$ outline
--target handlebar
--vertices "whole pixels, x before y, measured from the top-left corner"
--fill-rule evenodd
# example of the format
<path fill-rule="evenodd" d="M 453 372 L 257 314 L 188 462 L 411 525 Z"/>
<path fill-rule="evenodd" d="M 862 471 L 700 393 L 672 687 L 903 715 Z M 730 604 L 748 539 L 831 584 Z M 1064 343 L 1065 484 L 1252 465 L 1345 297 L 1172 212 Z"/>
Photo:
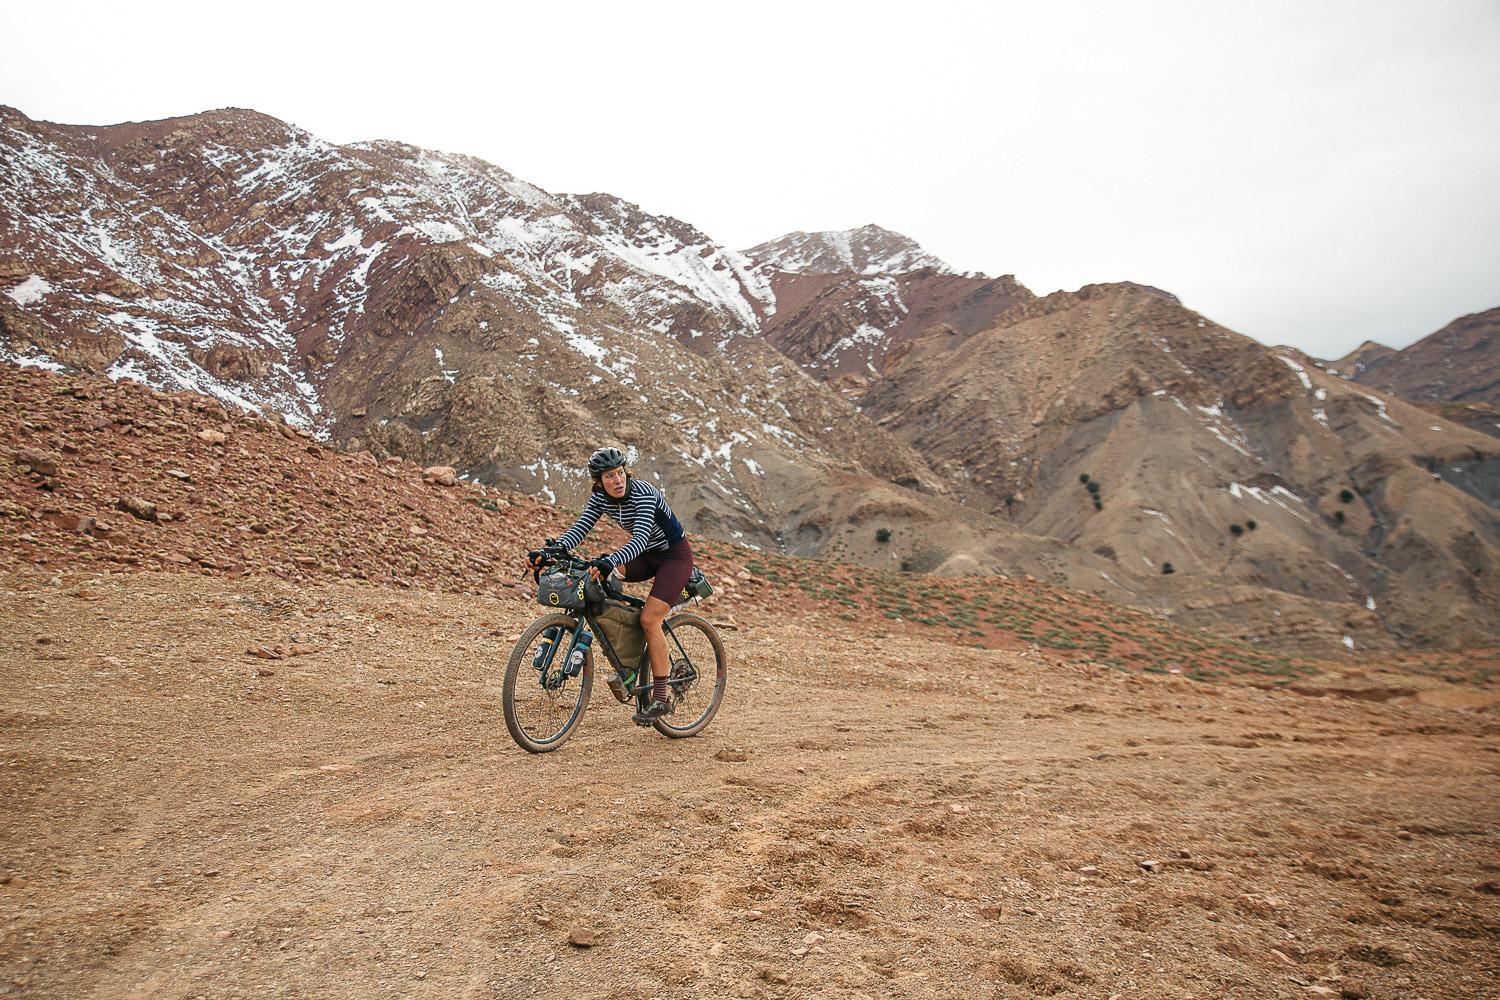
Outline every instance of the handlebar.
<path fill-rule="evenodd" d="M 556 544 L 554 539 L 548 539 L 548 544 L 537 550 L 527 552 L 529 565 L 534 581 L 538 580 L 542 571 L 552 566 L 562 566 L 570 570 L 585 570 L 592 565 L 590 560 L 583 559 L 575 555 L 567 548 Z M 624 592 L 612 584 L 609 576 L 603 576 L 599 583 L 607 596 L 615 598 L 625 598 Z"/>

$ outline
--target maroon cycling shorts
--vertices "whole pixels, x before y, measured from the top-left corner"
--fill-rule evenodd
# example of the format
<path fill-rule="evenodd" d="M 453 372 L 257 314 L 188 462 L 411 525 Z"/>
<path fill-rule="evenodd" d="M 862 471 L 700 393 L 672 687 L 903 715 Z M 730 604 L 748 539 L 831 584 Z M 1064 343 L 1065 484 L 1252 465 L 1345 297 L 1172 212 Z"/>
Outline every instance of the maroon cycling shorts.
<path fill-rule="evenodd" d="M 655 578 L 649 594 L 666 603 L 670 607 L 682 602 L 682 594 L 694 566 L 692 551 L 686 537 L 682 541 L 662 550 L 650 550 L 620 567 L 624 579 L 628 582 L 638 582 Z"/>

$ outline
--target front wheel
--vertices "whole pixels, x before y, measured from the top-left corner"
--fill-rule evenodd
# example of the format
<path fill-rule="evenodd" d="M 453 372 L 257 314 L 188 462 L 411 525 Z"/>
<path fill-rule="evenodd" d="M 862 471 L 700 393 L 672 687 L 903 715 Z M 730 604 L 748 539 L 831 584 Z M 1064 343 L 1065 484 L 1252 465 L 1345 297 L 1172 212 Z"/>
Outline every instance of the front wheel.
<path fill-rule="evenodd" d="M 532 623 L 518 640 L 506 667 L 502 691 L 503 714 L 508 731 L 518 745 L 532 753 L 548 752 L 562 745 L 576 728 L 588 704 L 593 678 L 592 650 L 586 653 L 582 668 L 576 676 L 567 674 L 565 661 L 576 631 L 583 626 L 581 620 L 565 614 L 546 615 Z M 555 640 L 550 649 L 544 649 L 544 632 L 556 627 Z M 545 661 L 539 669 L 533 662 L 540 658 Z"/>
<path fill-rule="evenodd" d="M 694 613 L 680 613 L 665 621 L 665 638 L 670 664 L 669 684 L 674 706 L 673 714 L 652 721 L 653 728 L 669 738 L 683 738 L 697 735 L 710 723 L 722 703 L 727 683 L 727 657 L 717 632 L 709 622 Z"/>

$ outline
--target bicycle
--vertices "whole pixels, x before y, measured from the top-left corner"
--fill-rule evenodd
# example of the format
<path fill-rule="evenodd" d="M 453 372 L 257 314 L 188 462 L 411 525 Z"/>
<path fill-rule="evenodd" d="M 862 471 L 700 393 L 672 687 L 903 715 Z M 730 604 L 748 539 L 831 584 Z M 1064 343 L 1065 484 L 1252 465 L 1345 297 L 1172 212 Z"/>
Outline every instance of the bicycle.
<path fill-rule="evenodd" d="M 558 546 L 549 545 L 535 553 L 540 557 L 531 570 L 539 585 L 543 569 L 560 568 L 571 584 L 560 612 L 541 616 L 523 631 L 507 663 L 502 690 L 503 712 L 507 729 L 516 743 L 531 754 L 556 750 L 575 732 L 587 707 L 593 686 L 595 638 L 615 672 L 609 688 L 617 701 L 644 709 L 651 699 L 652 679 L 646 656 L 636 665 L 623 664 L 596 617 L 606 597 L 639 610 L 646 602 L 623 593 L 606 578 L 595 588 L 587 574 L 589 563 Z M 662 624 L 671 664 L 668 683 L 674 711 L 649 723 L 659 734 L 674 739 L 694 736 L 706 729 L 722 702 L 727 682 L 726 657 L 721 639 L 710 622 L 679 604 Z"/>

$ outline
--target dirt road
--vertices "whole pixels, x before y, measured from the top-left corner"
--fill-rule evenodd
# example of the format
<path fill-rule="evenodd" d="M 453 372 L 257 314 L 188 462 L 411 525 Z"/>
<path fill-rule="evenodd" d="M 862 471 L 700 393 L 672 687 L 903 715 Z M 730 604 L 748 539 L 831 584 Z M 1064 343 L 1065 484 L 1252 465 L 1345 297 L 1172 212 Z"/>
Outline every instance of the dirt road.
<path fill-rule="evenodd" d="M 779 623 L 732 632 L 729 699 L 705 736 L 675 743 L 634 727 L 600 684 L 580 734 L 560 752 L 534 758 L 509 743 L 497 706 L 501 664 L 532 610 L 518 603 L 337 584 L 304 590 L 280 582 L 144 573 L 124 576 L 0 577 L 4 816 L 0 837 L 0 994 L 42 997 L 814 997 L 1500 997 L 1500 730 L 1495 711 L 1327 698 L 1056 664 L 1045 655 L 988 652 L 911 639 L 860 639 Z M 298 655 L 271 661 L 245 655 L 247 647 L 278 643 Z"/>

